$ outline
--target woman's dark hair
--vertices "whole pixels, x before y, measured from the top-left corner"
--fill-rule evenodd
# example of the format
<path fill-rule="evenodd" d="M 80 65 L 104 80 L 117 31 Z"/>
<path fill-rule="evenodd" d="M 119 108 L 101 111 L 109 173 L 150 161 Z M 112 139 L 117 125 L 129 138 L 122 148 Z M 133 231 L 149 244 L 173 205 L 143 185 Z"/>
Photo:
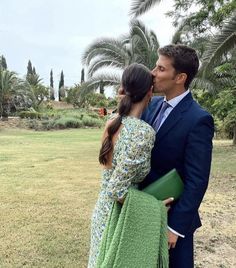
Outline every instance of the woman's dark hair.
<path fill-rule="evenodd" d="M 199 60 L 197 54 L 195 50 L 187 46 L 183 45 L 168 45 L 163 47 L 158 50 L 159 54 L 168 57 L 173 60 L 172 61 L 172 66 L 174 67 L 176 74 L 179 73 L 185 73 L 187 74 L 187 78 L 184 85 L 185 89 L 187 90 L 194 77 L 195 77 L 198 71 L 199 64 Z"/>
<path fill-rule="evenodd" d="M 145 65 L 135 63 L 128 66 L 124 71 L 122 77 L 121 85 L 123 90 L 124 95 L 121 99 L 118 108 L 118 115 L 110 124 L 107 129 L 107 135 L 104 140 L 101 147 L 99 157 L 99 162 L 104 165 L 107 164 L 108 159 L 108 155 L 113 149 L 112 138 L 119 128 L 121 124 L 123 116 L 127 116 L 130 112 L 133 104 L 142 101 L 153 84 L 153 77 L 149 69 L 144 66 Z"/>

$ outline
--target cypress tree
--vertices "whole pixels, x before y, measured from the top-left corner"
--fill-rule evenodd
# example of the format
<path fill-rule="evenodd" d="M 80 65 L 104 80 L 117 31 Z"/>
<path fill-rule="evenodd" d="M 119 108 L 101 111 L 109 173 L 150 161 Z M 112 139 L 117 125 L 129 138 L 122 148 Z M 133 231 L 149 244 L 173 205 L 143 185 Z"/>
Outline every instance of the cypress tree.
<path fill-rule="evenodd" d="M 50 87 L 53 88 L 54 88 L 53 74 L 53 72 L 51 68 L 50 75 Z"/>
<path fill-rule="evenodd" d="M 30 60 L 28 61 L 27 70 L 26 79 L 29 83 L 31 81 L 31 77 L 33 74 L 33 70 L 31 61 Z"/>
<path fill-rule="evenodd" d="M 34 66 L 32 71 L 33 75 L 36 75 L 36 70 Z"/>
<path fill-rule="evenodd" d="M 81 85 L 84 81 L 84 67 L 81 72 Z"/>
<path fill-rule="evenodd" d="M 59 83 L 59 89 L 62 87 L 64 87 L 64 76 L 63 71 L 62 69 Z"/>
<path fill-rule="evenodd" d="M 50 98 L 51 100 L 55 100 L 54 88 L 53 81 L 53 72 L 51 68 L 50 75 Z"/>
<path fill-rule="evenodd" d="M 3 69 L 7 69 L 7 65 L 5 57 L 2 55 L 0 61 L 0 65 Z"/>
<path fill-rule="evenodd" d="M 27 69 L 27 75 L 29 75 L 33 74 L 33 70 L 31 61 L 29 59 Z"/>
<path fill-rule="evenodd" d="M 64 74 L 62 69 L 59 83 L 59 101 L 61 101 L 64 95 Z"/>

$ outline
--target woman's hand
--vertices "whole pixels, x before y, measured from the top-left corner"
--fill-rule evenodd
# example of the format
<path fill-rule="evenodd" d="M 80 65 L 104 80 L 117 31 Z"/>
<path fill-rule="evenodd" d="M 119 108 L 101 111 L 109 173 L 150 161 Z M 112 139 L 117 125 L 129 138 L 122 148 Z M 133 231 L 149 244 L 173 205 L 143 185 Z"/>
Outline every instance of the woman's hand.
<path fill-rule="evenodd" d="M 167 209 L 167 212 L 170 208 L 170 205 L 174 200 L 173 196 L 172 198 L 171 196 L 170 198 L 163 200 L 163 202 Z"/>
<path fill-rule="evenodd" d="M 118 96 L 117 94 L 118 100 L 119 103 L 124 96 L 125 96 L 125 92 L 123 88 L 121 86 L 118 90 Z"/>
<path fill-rule="evenodd" d="M 125 199 L 126 198 L 122 198 L 117 200 L 120 204 L 123 204 Z"/>

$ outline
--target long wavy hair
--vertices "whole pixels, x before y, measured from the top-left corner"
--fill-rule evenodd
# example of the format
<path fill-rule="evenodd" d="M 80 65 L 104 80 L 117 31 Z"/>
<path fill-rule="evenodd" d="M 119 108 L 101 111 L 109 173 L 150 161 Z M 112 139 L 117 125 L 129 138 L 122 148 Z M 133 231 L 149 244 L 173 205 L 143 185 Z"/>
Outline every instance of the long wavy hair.
<path fill-rule="evenodd" d="M 107 165 L 109 153 L 113 150 L 113 146 L 112 139 L 114 135 L 118 130 L 120 126 L 122 121 L 122 117 L 129 115 L 133 104 L 137 103 L 143 100 L 147 93 L 153 85 L 153 76 L 148 68 L 141 64 L 134 63 L 128 66 L 123 72 L 121 84 L 124 95 L 120 101 L 118 108 L 118 115 L 110 124 L 107 129 L 107 135 L 104 139 L 100 150 L 99 159 L 100 164 Z"/>

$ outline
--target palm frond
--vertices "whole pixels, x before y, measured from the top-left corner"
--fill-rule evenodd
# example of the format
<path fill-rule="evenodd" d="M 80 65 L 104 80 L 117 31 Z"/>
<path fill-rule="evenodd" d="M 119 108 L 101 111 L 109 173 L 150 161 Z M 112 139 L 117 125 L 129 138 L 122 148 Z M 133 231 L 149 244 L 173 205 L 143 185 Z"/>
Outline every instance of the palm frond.
<path fill-rule="evenodd" d="M 130 37 L 131 39 L 136 37 L 136 38 L 138 37 L 142 45 L 148 48 L 150 44 L 150 40 L 148 38 L 147 30 L 143 24 L 138 20 L 132 20 L 130 24 Z"/>
<path fill-rule="evenodd" d="M 10 71 L 6 69 L 0 68 L 0 90 L 1 96 L 6 95 L 10 95 L 12 94 L 14 90 L 14 86 L 16 82 L 17 79 L 16 74 L 15 72 Z"/>
<path fill-rule="evenodd" d="M 222 60 L 222 56 L 231 50 L 236 47 L 236 12 L 234 12 L 232 16 L 225 24 L 223 28 L 220 33 L 215 36 L 212 41 L 208 44 L 207 49 L 203 56 L 203 60 L 207 63 L 205 68 L 211 68 Z"/>
<path fill-rule="evenodd" d="M 133 0 L 131 4 L 131 8 L 129 14 L 135 17 L 137 17 L 145 13 L 149 10 L 151 9 L 151 7 L 159 3 L 162 0 Z"/>
<path fill-rule="evenodd" d="M 191 89 L 201 89 L 205 90 L 209 92 L 215 92 L 216 90 L 216 85 L 210 80 L 205 78 L 199 77 L 195 77 L 197 78 L 194 78 L 190 86 Z"/>
<path fill-rule="evenodd" d="M 149 68 L 153 68 L 155 64 L 157 56 L 157 51 L 159 47 L 159 43 L 156 36 L 154 32 L 149 30 L 140 20 L 135 19 L 130 22 L 130 41 L 132 46 L 133 58 L 133 62 L 136 62 L 141 63 L 145 65 Z"/>
<path fill-rule="evenodd" d="M 93 92 L 99 87 L 101 81 L 103 81 L 103 84 L 106 88 L 106 86 L 116 86 L 120 84 L 121 80 L 121 75 L 115 74 L 111 74 L 103 73 L 105 74 L 100 74 L 90 78 L 89 80 L 82 84 L 81 90 L 80 93 L 80 98 L 82 98 L 83 99 L 88 93 Z"/>
<path fill-rule="evenodd" d="M 153 49 L 159 50 L 158 49 L 160 46 L 159 42 L 156 35 L 154 31 L 150 30 L 150 38 L 152 46 L 152 50 Z"/>
<path fill-rule="evenodd" d="M 127 56 L 127 52 L 126 50 L 123 42 L 119 40 L 112 38 L 105 38 L 97 40 L 96 40 L 87 48 L 82 57 L 82 63 L 88 66 L 92 60 L 96 57 L 101 55 L 110 57 L 111 59 L 118 60 L 124 63 Z"/>
<path fill-rule="evenodd" d="M 186 32 L 189 30 L 189 21 L 186 19 L 184 19 L 180 24 L 178 28 L 176 30 L 172 37 L 171 43 L 174 44 L 179 44 L 183 43 L 181 36 L 187 33 Z"/>
<path fill-rule="evenodd" d="M 101 57 L 96 59 L 89 65 L 88 72 L 88 78 L 92 77 L 96 71 L 100 70 L 101 68 L 108 67 L 113 67 L 122 69 L 125 67 L 118 61 L 111 60 L 109 57 Z"/>

